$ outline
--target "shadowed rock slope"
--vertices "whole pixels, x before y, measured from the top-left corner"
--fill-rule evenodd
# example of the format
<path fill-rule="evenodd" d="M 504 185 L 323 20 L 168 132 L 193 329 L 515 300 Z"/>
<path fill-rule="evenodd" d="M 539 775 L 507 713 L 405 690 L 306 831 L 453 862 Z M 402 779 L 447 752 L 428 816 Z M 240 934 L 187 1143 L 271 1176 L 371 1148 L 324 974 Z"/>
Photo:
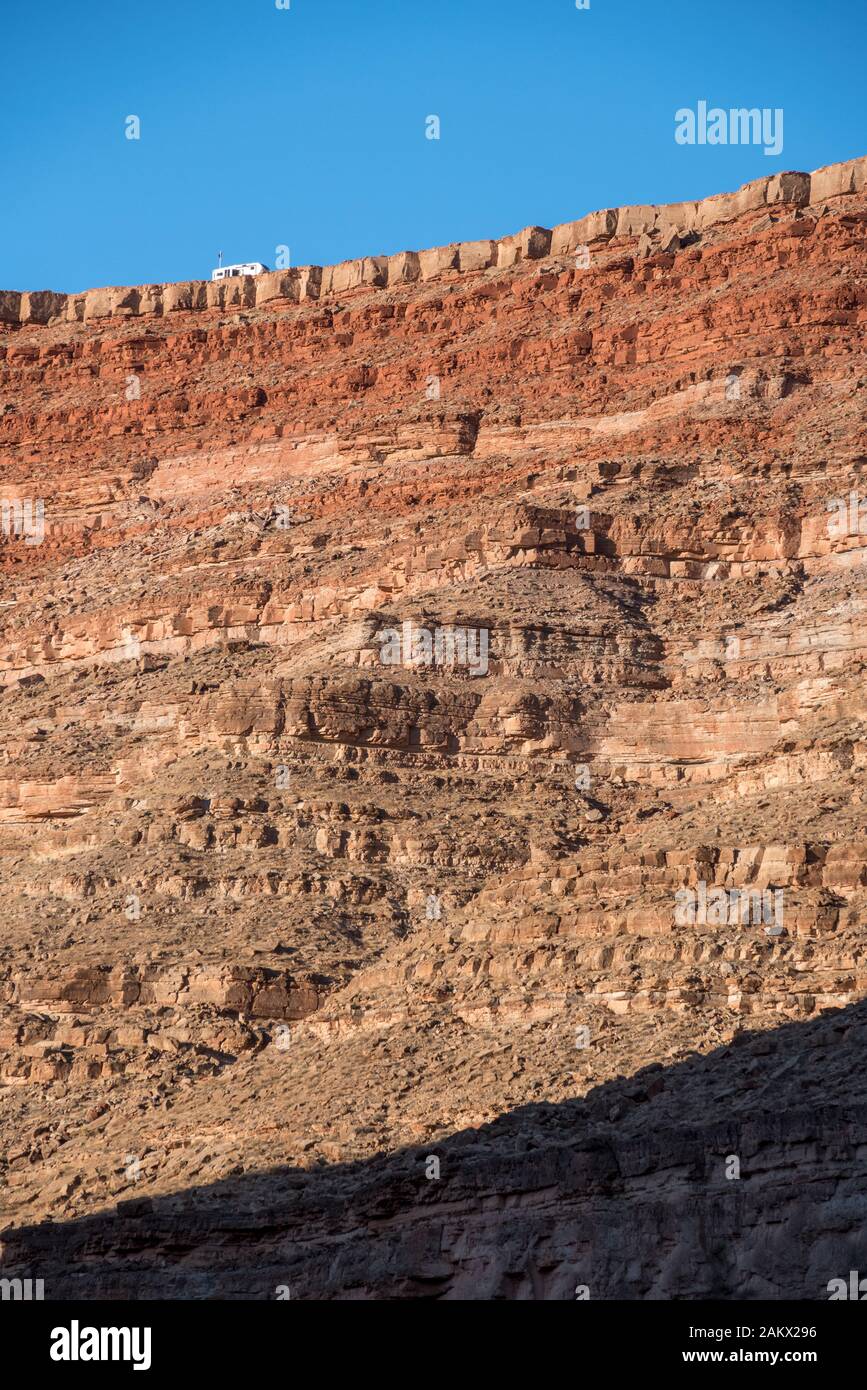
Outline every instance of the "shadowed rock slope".
<path fill-rule="evenodd" d="M 861 1003 L 824 1019 L 785 1025 L 771 1032 L 741 1032 L 734 1044 L 663 1066 L 655 1063 L 631 1077 L 593 1087 L 581 1099 L 524 1105 L 491 1123 L 461 1130 L 425 1150 L 413 1146 L 365 1162 L 262 1168 L 270 1148 L 249 1134 L 249 1170 L 169 1193 L 120 1199 L 115 1208 L 58 1225 L 19 1228 L 7 1234 L 6 1267 L 20 1272 L 45 1271 L 54 1298 L 357 1299 L 406 1298 L 510 1300 L 637 1299 L 826 1299 L 830 1281 L 866 1266 L 867 1246 L 863 1220 L 867 1191 L 863 1160 L 867 1104 L 851 1095 L 867 1039 Z M 257 1096 L 235 1092 L 234 1101 L 256 1109 Z"/>
<path fill-rule="evenodd" d="M 431 275 L 321 276 L 316 295 L 234 304 L 178 301 L 158 312 L 0 314 L 0 870 L 0 1207 L 5 1273 L 29 1268 L 53 1296 L 268 1297 L 284 1282 L 301 1297 L 571 1298 L 580 1283 L 595 1297 L 823 1297 L 826 1281 L 854 1269 L 853 1231 L 863 1223 L 867 1098 L 854 1057 L 867 992 L 865 775 L 867 195 L 861 161 L 785 181 L 759 208 L 731 194 L 722 219 L 662 209 L 585 219 L 579 233 L 517 237 L 515 253 L 427 261 Z M 382 660 L 406 626 L 441 637 L 399 664 Z M 248 1220 L 257 1228 L 249 1263 L 228 1232 Z M 684 921 L 684 889 L 717 908 Z M 137 1230 L 151 1265 L 135 1274 Z"/>

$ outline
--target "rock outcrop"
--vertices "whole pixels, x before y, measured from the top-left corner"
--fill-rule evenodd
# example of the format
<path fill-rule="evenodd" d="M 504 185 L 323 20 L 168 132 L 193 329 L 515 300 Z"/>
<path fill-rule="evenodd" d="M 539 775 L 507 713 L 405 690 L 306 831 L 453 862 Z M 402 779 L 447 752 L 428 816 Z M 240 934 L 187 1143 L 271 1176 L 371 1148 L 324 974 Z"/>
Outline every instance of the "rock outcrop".
<path fill-rule="evenodd" d="M 229 281 L 0 295 L 0 817 L 5 924 L 0 950 L 0 1272 L 44 1278 L 49 1296 L 271 1297 L 284 1284 L 298 1297 L 574 1298 L 579 1285 L 593 1297 L 824 1298 L 828 1281 L 862 1264 L 866 1098 L 857 1063 L 867 988 L 865 379 L 867 160 L 775 176 L 699 203 L 607 210 L 548 231 Z"/>
<path fill-rule="evenodd" d="M 825 200 L 863 191 L 867 185 L 867 156 L 807 173 L 787 172 L 750 181 L 736 192 L 695 201 L 664 205 L 627 206 L 595 212 L 550 230 L 535 225 L 499 240 L 483 240 L 388 256 L 370 256 L 328 267 L 306 266 L 213 282 L 194 281 L 177 284 L 99 288 L 67 295 L 46 290 L 35 292 L 0 291 L 0 323 L 42 324 L 134 317 L 161 317 L 177 311 L 262 306 L 283 300 L 290 304 L 323 299 L 363 287 L 389 287 L 437 278 L 454 271 L 469 272 L 513 266 L 520 261 L 563 255 L 616 237 L 704 231 L 754 211 L 821 205 Z"/>

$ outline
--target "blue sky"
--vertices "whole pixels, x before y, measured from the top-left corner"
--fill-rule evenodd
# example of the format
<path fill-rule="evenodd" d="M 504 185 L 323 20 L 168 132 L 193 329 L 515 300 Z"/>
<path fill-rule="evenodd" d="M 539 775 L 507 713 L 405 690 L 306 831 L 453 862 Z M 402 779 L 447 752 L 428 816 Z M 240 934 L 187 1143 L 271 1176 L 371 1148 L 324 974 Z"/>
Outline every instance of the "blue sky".
<path fill-rule="evenodd" d="M 258 259 L 274 266 L 276 246 L 289 245 L 293 264 L 317 263 L 510 233 L 530 223 L 557 224 L 603 206 L 703 197 L 779 169 L 809 169 L 866 153 L 864 64 L 867 6 L 864 0 L 724 0 L 714 5 L 662 5 L 640 0 L 591 0 L 587 11 L 566 0 L 298 0 L 282 11 L 273 0 L 86 0 L 3 0 L 0 28 L 4 58 L 0 98 L 0 288 L 62 290 L 208 277 L 220 248 L 228 261 Z M 703 100 L 711 106 L 784 109 L 783 153 L 769 158 L 760 146 L 683 146 L 674 142 L 675 111 Z M 440 116 L 441 139 L 424 138 L 428 115 Z M 141 118 L 141 139 L 124 137 L 128 115 Z"/>

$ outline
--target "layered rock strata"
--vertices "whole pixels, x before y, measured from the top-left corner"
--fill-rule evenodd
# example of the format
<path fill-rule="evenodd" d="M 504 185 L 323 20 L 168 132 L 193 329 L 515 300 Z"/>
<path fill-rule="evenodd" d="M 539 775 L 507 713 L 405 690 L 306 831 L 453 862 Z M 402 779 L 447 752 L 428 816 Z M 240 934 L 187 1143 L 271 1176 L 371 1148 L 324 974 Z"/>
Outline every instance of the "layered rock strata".
<path fill-rule="evenodd" d="M 862 1259 L 864 1105 L 857 1055 L 867 983 L 865 361 L 867 204 L 863 159 L 812 173 L 779 175 L 697 204 L 610 210 L 549 232 L 225 283 L 0 296 L 0 834 L 4 929 L 0 946 L 0 1273 L 44 1277 L 48 1296 L 271 1297 L 284 1284 L 298 1297 L 573 1298 L 579 1285 L 593 1297 L 816 1297 Z"/>

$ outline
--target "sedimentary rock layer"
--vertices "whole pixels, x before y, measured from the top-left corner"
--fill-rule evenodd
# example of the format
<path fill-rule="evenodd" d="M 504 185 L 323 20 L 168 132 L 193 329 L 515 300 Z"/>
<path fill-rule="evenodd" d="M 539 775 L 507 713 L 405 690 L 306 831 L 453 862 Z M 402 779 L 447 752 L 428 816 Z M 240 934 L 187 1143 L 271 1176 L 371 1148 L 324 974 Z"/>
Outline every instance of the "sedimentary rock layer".
<path fill-rule="evenodd" d="M 49 291 L 0 291 L 0 322 L 34 324 L 97 319 L 159 316 L 206 309 L 263 306 L 282 300 L 291 303 L 323 299 L 361 287 L 385 287 L 438 278 L 449 272 L 468 272 L 512 266 L 521 261 L 570 254 L 580 247 L 626 236 L 700 232 L 749 212 L 771 208 L 817 206 L 829 199 L 863 191 L 867 182 L 867 156 L 806 173 L 787 172 L 750 181 L 734 193 L 716 195 L 702 200 L 664 205 L 627 206 L 597 211 L 549 230 L 535 225 L 498 240 L 484 240 L 386 256 L 370 256 L 332 266 L 306 266 L 223 280 L 91 289 L 75 295 Z"/>
<path fill-rule="evenodd" d="M 865 788 L 865 363 L 867 196 L 862 159 L 807 175 L 780 175 L 698 204 L 612 210 L 551 231 L 237 282 L 0 297 L 0 728 L 0 858 L 5 892 L 0 972 L 0 1198 L 4 1274 L 29 1270 L 52 1296 L 274 1297 L 279 1284 L 301 1297 L 573 1298 L 579 1284 L 594 1297 L 823 1297 L 827 1282 L 858 1266 L 866 1099 L 855 1060 L 867 990 Z"/>

